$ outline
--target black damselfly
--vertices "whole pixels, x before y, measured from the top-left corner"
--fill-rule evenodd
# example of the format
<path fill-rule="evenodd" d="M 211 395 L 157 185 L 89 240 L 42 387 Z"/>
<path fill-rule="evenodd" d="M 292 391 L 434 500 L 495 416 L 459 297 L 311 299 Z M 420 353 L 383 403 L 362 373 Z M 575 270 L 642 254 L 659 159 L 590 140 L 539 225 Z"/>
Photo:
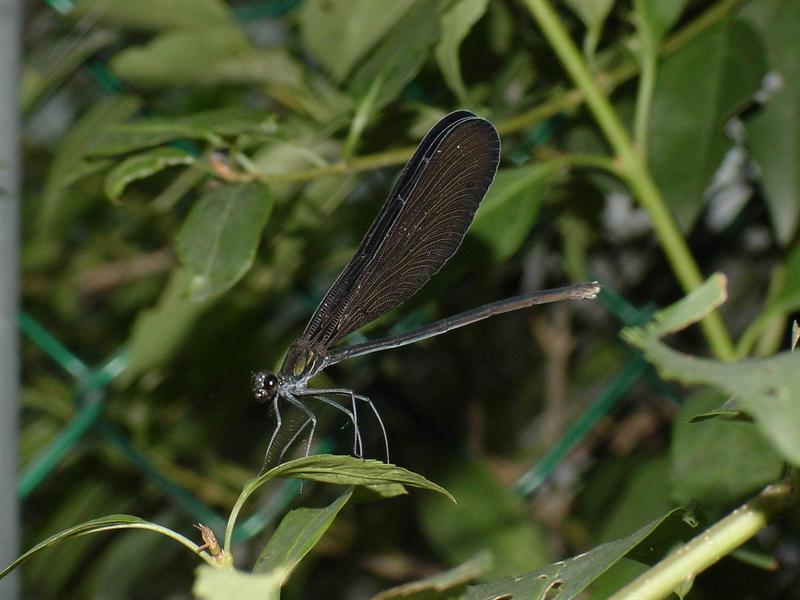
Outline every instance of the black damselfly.
<path fill-rule="evenodd" d="M 364 455 L 358 421 L 357 403 L 363 402 L 371 408 L 382 430 L 387 462 L 389 458 L 388 437 L 379 413 L 370 398 L 344 388 L 308 388 L 308 382 L 323 369 L 350 358 L 419 341 L 495 315 L 535 305 L 570 299 L 593 299 L 600 289 L 598 283 L 587 283 L 524 294 L 485 305 L 435 322 L 416 331 L 343 347 L 331 348 L 333 344 L 399 305 L 416 293 L 445 263 L 457 250 L 497 170 L 500 154 L 500 139 L 492 124 L 467 111 L 456 111 L 442 118 L 427 134 L 401 173 L 391 193 L 352 258 L 321 301 L 300 338 L 291 345 L 278 373 L 258 372 L 253 377 L 252 390 L 259 401 L 271 402 L 276 416 L 276 426 L 269 443 L 263 469 L 268 463 L 282 422 L 280 400 L 292 405 L 304 414 L 304 421 L 282 449 L 278 462 L 306 428 L 310 427 L 306 449 L 307 455 L 316 429 L 317 417 L 303 400 L 311 398 L 333 406 L 347 415 L 354 427 L 354 454 Z M 349 399 L 349 408 L 328 397 L 337 396 Z"/>

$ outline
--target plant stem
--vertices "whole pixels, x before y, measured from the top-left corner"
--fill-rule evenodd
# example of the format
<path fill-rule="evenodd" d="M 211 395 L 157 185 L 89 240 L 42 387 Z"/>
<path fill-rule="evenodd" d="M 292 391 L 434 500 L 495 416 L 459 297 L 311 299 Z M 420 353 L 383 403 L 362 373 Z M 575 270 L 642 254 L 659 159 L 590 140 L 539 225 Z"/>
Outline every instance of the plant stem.
<path fill-rule="evenodd" d="M 563 162 L 571 167 L 586 168 L 591 168 L 603 170 L 619 178 L 623 178 L 624 174 L 620 170 L 618 164 L 611 158 L 603 155 L 587 153 L 571 153 L 563 156 Z"/>
<path fill-rule="evenodd" d="M 615 594 L 610 600 L 654 600 L 667 597 L 678 587 L 715 563 L 752 537 L 760 530 L 780 511 L 784 509 L 795 492 L 794 483 L 788 481 L 768 486 L 757 496 L 740 507 L 686 544 L 672 552 L 666 557 Z"/>
<path fill-rule="evenodd" d="M 650 113 L 655 86 L 657 65 L 657 54 L 649 52 L 648 48 L 642 48 L 641 71 L 637 93 L 634 122 L 634 143 L 640 155 L 645 162 L 648 150 L 647 145 L 648 126 Z"/>
<path fill-rule="evenodd" d="M 552 6 L 547 0 L 525 0 L 526 5 L 534 17 L 578 89 L 582 91 L 588 106 L 598 124 L 618 158 L 619 166 L 633 194 L 649 215 L 655 232 L 671 266 L 683 289 L 688 292 L 699 286 L 703 280 L 701 273 L 684 239 L 640 156 L 636 151 L 627 133 L 608 99 L 589 72 L 583 59 Z M 708 315 L 701 323 L 704 334 L 712 351 L 719 359 L 732 360 L 734 356 L 733 344 L 719 314 L 715 312 Z"/>
<path fill-rule="evenodd" d="M 740 4 L 745 0 L 723 0 L 714 5 L 667 39 L 661 48 L 661 55 L 667 55 L 671 54 L 727 16 Z"/>
<path fill-rule="evenodd" d="M 497 124 L 497 129 L 501 134 L 510 133 L 524 129 L 562 112 L 577 108 L 584 100 L 584 95 L 580 89 L 575 88 L 567 91 L 560 91 L 544 102 L 520 114 L 504 119 Z M 678 50 L 724 18 L 744 0 L 723 0 L 714 5 L 667 39 L 658 51 L 660 56 L 669 56 Z M 598 73 L 598 80 L 602 85 L 603 90 L 608 93 L 639 74 L 639 66 L 631 60 L 606 73 Z"/>
<path fill-rule="evenodd" d="M 341 160 L 327 165 L 283 173 L 270 174 L 261 172 L 252 172 L 251 179 L 256 179 L 264 183 L 285 183 L 306 181 L 330 175 L 355 173 L 403 163 L 413 154 L 415 147 L 405 147 L 347 160 Z"/>
<path fill-rule="evenodd" d="M 347 160 L 341 160 L 328 165 L 284 173 L 268 174 L 255 171 L 245 174 L 248 180 L 256 179 L 265 183 L 282 183 L 306 181 L 334 174 L 350 174 L 400 164 L 406 161 L 414 153 L 415 145 Z M 527 128 L 560 113 L 578 107 L 584 100 L 584 95 L 581 89 L 573 89 L 565 92 L 560 92 L 541 104 L 517 115 L 502 120 L 497 123 L 497 130 L 502 134 L 513 133 Z M 668 39 L 661 49 L 661 55 L 671 54 L 726 16 L 731 10 L 744 0 L 722 0 Z M 603 89 L 608 92 L 637 75 L 638 67 L 633 60 L 603 75 Z"/>
<path fill-rule="evenodd" d="M 762 310 L 748 326 L 740 336 L 737 342 L 736 350 L 738 358 L 744 358 L 753 353 L 753 349 L 765 332 L 777 321 L 782 326 L 789 312 L 793 311 L 797 303 L 791 295 L 782 301 L 779 300 L 785 288 L 786 282 L 786 261 L 782 261 L 773 268 Z"/>

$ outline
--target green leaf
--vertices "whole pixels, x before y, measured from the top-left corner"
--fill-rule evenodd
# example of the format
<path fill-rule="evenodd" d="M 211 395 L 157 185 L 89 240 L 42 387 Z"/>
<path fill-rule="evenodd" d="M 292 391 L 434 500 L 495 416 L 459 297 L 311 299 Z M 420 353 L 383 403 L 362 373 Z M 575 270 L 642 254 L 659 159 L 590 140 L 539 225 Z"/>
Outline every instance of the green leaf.
<path fill-rule="evenodd" d="M 719 417 L 730 420 L 736 420 L 748 422 L 752 422 L 751 418 L 742 412 L 740 405 L 734 396 L 733 397 L 728 399 L 720 405 L 710 410 L 699 412 L 690 418 L 690 422 L 700 422 L 707 419 Z"/>
<path fill-rule="evenodd" d="M 613 5 L 613 0 L 564 0 L 564 4 L 580 19 L 586 28 L 590 30 L 602 27 Z"/>
<path fill-rule="evenodd" d="M 180 348 L 182 343 L 198 318 L 213 303 L 209 301 L 201 303 L 191 301 L 186 292 L 191 277 L 183 269 L 175 269 L 156 307 L 141 312 L 134 323 L 128 344 L 128 363 L 122 375 L 122 383 L 128 383 L 140 375 L 169 361 Z"/>
<path fill-rule="evenodd" d="M 203 565 L 196 569 L 196 575 L 192 590 L 194 595 L 205 600 L 279 600 L 281 583 L 285 576 L 281 570 L 263 574 L 251 574 L 240 571 L 216 568 Z"/>
<path fill-rule="evenodd" d="M 410 10 L 416 10 L 416 0 L 397 0 L 390 2 L 374 2 L 374 0 L 309 0 L 304 3 L 300 17 L 301 35 L 304 46 L 332 76 L 337 83 L 341 83 L 361 59 L 382 39 L 387 36 L 398 21 Z"/>
<path fill-rule="evenodd" d="M 131 29 L 155 30 L 168 29 L 202 29 L 207 30 L 216 26 L 233 23 L 232 14 L 225 4 L 219 0 L 138 0 L 134 2 L 118 2 L 114 0 L 79 0 L 72 11 L 76 16 L 100 17 L 103 21 Z"/>
<path fill-rule="evenodd" d="M 481 204 L 469 232 L 482 239 L 492 251 L 496 261 L 501 262 L 505 261 L 517 251 L 525 240 L 535 222 L 546 191 L 560 169 L 560 160 L 515 168 L 501 169 L 497 174 L 486 196 Z"/>
<path fill-rule="evenodd" d="M 461 598 L 465 587 L 467 583 L 482 576 L 492 567 L 492 555 L 488 552 L 482 552 L 456 567 L 427 578 L 395 587 L 375 595 L 371 600 L 443 600 L 447 598 Z"/>
<path fill-rule="evenodd" d="M 205 140 L 212 144 L 220 144 L 223 137 L 232 137 L 244 134 L 256 134 L 269 135 L 277 132 L 273 115 L 239 107 L 226 107 L 173 118 L 157 117 L 141 119 L 128 123 L 121 123 L 99 134 L 91 147 L 91 154 L 95 156 L 112 156 L 163 144 L 181 138 Z"/>
<path fill-rule="evenodd" d="M 342 147 L 342 157 L 345 159 L 351 158 L 364 130 L 374 115 L 378 113 L 378 108 L 376 103 L 385 75 L 385 71 L 381 71 L 374 80 L 371 86 L 364 96 L 357 102 L 355 111 L 353 115 L 347 137 Z"/>
<path fill-rule="evenodd" d="M 454 508 L 440 498 L 432 496 L 423 498 L 420 510 L 420 523 L 433 548 L 451 564 L 461 563 L 482 550 L 488 549 L 495 560 L 490 575 L 497 576 L 514 574 L 547 562 L 550 557 L 546 544 L 544 532 L 526 513 L 522 499 L 493 476 L 485 464 L 474 460 L 449 467 L 444 484 L 458 500 L 458 506 Z"/>
<path fill-rule="evenodd" d="M 700 320 L 727 300 L 727 278 L 721 274 L 713 274 L 706 282 L 686 296 L 679 302 L 657 312 L 653 317 L 650 323 L 646 326 L 648 334 L 655 337 L 661 337 L 679 331 Z"/>
<path fill-rule="evenodd" d="M 522 575 L 507 577 L 494 582 L 468 587 L 464 600 L 490 600 L 534 598 L 556 598 L 560 600 L 570 600 L 578 596 L 590 583 L 631 552 L 638 553 L 637 559 L 643 555 L 654 554 L 653 550 L 666 551 L 664 541 L 668 539 L 675 541 L 685 538 L 688 531 L 688 525 L 684 519 L 684 510 L 677 509 L 646 525 L 628 537 L 601 545 L 565 561 L 561 561 Z M 652 543 L 655 538 L 660 539 L 658 544 Z"/>
<path fill-rule="evenodd" d="M 756 3 L 750 3 L 743 8 L 742 16 L 758 30 L 767 48 L 770 68 L 779 78 L 779 89 L 775 90 L 761 109 L 745 121 L 747 133 L 747 144 L 753 158 L 759 167 L 767 205 L 778 239 L 784 245 L 794 240 L 800 218 L 800 106 L 797 101 L 800 96 L 800 38 L 796 35 L 800 28 L 800 3 L 777 0 L 768 0 Z"/>
<path fill-rule="evenodd" d="M 254 50 L 240 30 L 233 26 L 222 26 L 204 30 L 176 30 L 159 35 L 144 46 L 128 48 L 117 54 L 110 62 L 110 67 L 121 78 L 143 87 L 156 88 L 192 84 L 209 86 L 219 84 L 218 78 L 209 76 L 220 65 L 233 58 L 246 56 Z"/>
<path fill-rule="evenodd" d="M 146 178 L 171 166 L 192 164 L 195 159 L 191 154 L 176 148 L 159 148 L 127 158 L 110 171 L 105 180 L 105 192 L 111 201 L 117 201 L 127 185 L 133 181 Z"/>
<path fill-rule="evenodd" d="M 677 501 L 686 504 L 698 500 L 706 506 L 721 508 L 779 479 L 783 471 L 784 462 L 752 423 L 738 421 L 734 422 L 712 419 L 696 422 L 690 422 L 694 416 L 720 406 L 719 394 L 706 392 L 689 397 L 675 416 L 671 444 L 674 496 Z"/>
<path fill-rule="evenodd" d="M 327 507 L 316 509 L 303 508 L 292 510 L 283 519 L 258 558 L 252 573 L 279 572 L 284 573 L 284 579 L 279 583 L 284 584 L 301 560 L 319 541 L 340 511 L 352 496 L 352 489 L 340 496 Z"/>
<path fill-rule="evenodd" d="M 194 552 L 198 550 L 198 546 L 183 536 L 169 529 L 134 516 L 122 514 L 115 514 L 91 520 L 69 528 L 53 535 L 42 541 L 26 552 L 0 572 L 0 579 L 31 558 L 36 554 L 61 542 L 69 539 L 94 533 L 122 529 L 144 529 L 153 531 L 174 539 Z"/>
<path fill-rule="evenodd" d="M 796 434 L 800 427 L 800 404 L 794 400 L 800 396 L 800 371 L 797 367 L 799 357 L 788 351 L 767 359 L 744 360 L 737 363 L 723 363 L 690 355 L 675 351 L 660 341 L 659 336 L 673 331 L 674 327 L 665 327 L 657 323 L 640 328 L 625 328 L 622 335 L 628 342 L 642 350 L 647 358 L 657 369 L 663 378 L 677 380 L 687 384 L 705 384 L 713 386 L 731 396 L 735 395 L 742 410 L 752 416 L 760 430 L 785 459 L 795 465 L 800 465 L 800 437 Z M 709 298 L 709 303 L 705 307 L 697 306 L 699 296 L 694 293 L 667 309 L 668 315 L 692 315 L 682 323 L 699 319 L 716 305 L 716 298 Z M 675 325 L 679 323 L 677 318 L 664 318 L 663 312 L 654 316 L 654 321 L 668 321 Z M 713 287 L 711 280 L 702 287 Z"/>
<path fill-rule="evenodd" d="M 267 189 L 259 183 L 249 183 L 222 186 L 203 195 L 193 206 L 179 232 L 176 243 L 176 252 L 181 263 L 190 276 L 189 292 L 193 300 L 202 302 L 225 291 L 232 286 L 248 271 L 254 260 L 262 232 L 272 207 L 272 201 Z"/>
<path fill-rule="evenodd" d="M 671 467 L 669 454 L 665 451 L 652 456 L 641 457 L 635 456 L 605 462 L 595 477 L 610 475 L 614 479 L 612 484 L 613 494 L 607 498 L 593 519 L 590 515 L 588 523 L 595 523 L 597 541 L 609 541 L 623 536 L 633 528 L 641 527 L 674 507 L 674 502 L 670 499 L 671 487 Z M 590 495 L 602 485 L 602 489 L 606 491 L 605 482 L 599 485 L 595 478 L 593 486 L 587 486 L 586 493 Z M 619 468 L 622 473 L 613 473 Z"/>
<path fill-rule="evenodd" d="M 284 47 L 273 47 L 254 50 L 222 59 L 209 66 L 204 76 L 203 84 L 264 84 L 269 95 L 291 110 L 309 115 L 320 123 L 328 123 L 337 116 L 346 112 L 351 106 L 350 98 L 335 88 L 324 77 L 309 75 L 304 65 L 299 61 Z"/>
<path fill-rule="evenodd" d="M 414 9 L 406 13 L 349 78 L 348 91 L 353 98 L 362 99 L 372 92 L 375 98 L 371 100 L 373 114 L 397 98 L 420 70 L 428 57 L 429 50 L 439 35 L 439 21 L 431 16 L 438 10 L 438 0 L 417 0 Z M 377 80 L 380 86 L 377 91 L 372 91 Z"/>
<path fill-rule="evenodd" d="M 396 484 L 424 489 L 436 492 L 455 502 L 455 498 L 446 490 L 420 475 L 397 466 L 370 459 L 362 459 L 351 456 L 339 455 L 315 455 L 294 460 L 282 464 L 246 484 L 246 488 L 253 486 L 258 487 L 265 481 L 275 478 L 292 478 L 310 480 L 341 485 L 372 486 L 386 484 Z"/>
<path fill-rule="evenodd" d="M 224 547 L 229 550 L 232 538 L 233 530 L 238 515 L 247 499 L 263 484 L 275 478 L 292 478 L 310 480 L 341 485 L 371 487 L 392 484 L 426 489 L 446 496 L 455 503 L 453 496 L 444 489 L 420 475 L 397 466 L 370 459 L 366 460 L 344 455 L 313 455 L 283 463 L 257 477 L 246 482 L 241 493 L 230 514 L 226 530 Z"/>
<path fill-rule="evenodd" d="M 107 30 L 93 29 L 76 35 L 51 41 L 46 39 L 40 40 L 26 59 L 20 82 L 19 100 L 21 111 L 27 112 L 34 108 L 46 96 L 52 91 L 59 88 L 69 76 L 97 51 L 116 42 L 119 36 L 115 33 Z"/>
<path fill-rule="evenodd" d="M 265 78 L 267 91 L 273 98 L 293 111 L 310 116 L 319 123 L 329 123 L 338 117 L 350 111 L 352 107 L 352 101 L 350 97 L 336 88 L 326 79 L 320 76 L 314 75 L 308 78 L 304 75 L 299 77 L 296 83 L 286 83 Z M 228 64 L 235 61 L 229 61 L 219 67 L 220 74 L 225 75 Z"/>
<path fill-rule="evenodd" d="M 683 12 L 689 0 L 635 0 L 634 7 L 636 17 L 650 39 L 657 45 L 678 20 Z"/>
<path fill-rule="evenodd" d="M 509 6 L 500 2 L 491 2 L 489 5 L 489 24 L 488 26 L 490 47 L 495 54 L 502 55 L 509 54 L 513 41 L 514 32 L 517 27 L 514 16 Z M 511 59 L 513 62 L 528 61 L 527 57 L 517 56 Z"/>
<path fill-rule="evenodd" d="M 588 57 L 593 57 L 598 42 L 602 33 L 604 24 L 613 5 L 613 0 L 565 0 L 564 3 L 568 8 L 580 18 L 587 30 L 583 44 L 584 54 Z"/>
<path fill-rule="evenodd" d="M 160 213 L 165 213 L 172 209 L 177 203 L 182 198 L 192 189 L 204 179 L 208 176 L 201 168 L 191 168 L 183 170 L 176 174 L 170 183 L 162 189 L 158 195 L 153 199 L 152 204 L 154 210 Z"/>
<path fill-rule="evenodd" d="M 374 484 L 376 485 L 362 486 L 357 488 L 353 497 L 354 502 L 370 502 L 378 500 L 391 498 L 408 494 L 408 491 L 401 484 Z"/>
<path fill-rule="evenodd" d="M 441 15 L 441 37 L 435 51 L 436 58 L 445 80 L 461 104 L 468 106 L 472 105 L 470 97 L 461 75 L 459 52 L 461 44 L 474 25 L 483 15 L 487 11 L 488 0 L 458 0 L 447 7 L 449 8 Z"/>
<path fill-rule="evenodd" d="M 92 152 L 98 138 L 105 131 L 134 114 L 140 108 L 140 102 L 137 98 L 123 96 L 101 101 L 95 105 L 79 119 L 60 144 L 48 172 L 43 191 L 42 204 L 38 218 L 38 235 L 53 236 L 55 228 L 61 225 L 61 217 L 68 208 L 62 205 L 64 198 L 64 190 L 75 181 L 75 176 L 78 172 L 82 174 L 92 172 L 95 166 L 87 163 L 84 158 Z"/>
<path fill-rule="evenodd" d="M 786 259 L 785 267 L 781 289 L 758 316 L 748 327 L 741 337 L 736 351 L 742 356 L 748 355 L 762 333 L 771 326 L 775 319 L 785 318 L 789 314 L 800 308 L 800 245 L 796 245 L 791 251 Z"/>
<path fill-rule="evenodd" d="M 648 137 L 653 175 L 679 225 L 685 231 L 691 227 L 704 205 L 704 193 L 723 157 L 732 144 L 726 137 L 723 129 L 726 122 L 759 88 L 766 69 L 763 50 L 758 37 L 749 26 L 740 21 L 728 19 L 711 28 L 664 61 L 659 72 L 654 94 Z"/>

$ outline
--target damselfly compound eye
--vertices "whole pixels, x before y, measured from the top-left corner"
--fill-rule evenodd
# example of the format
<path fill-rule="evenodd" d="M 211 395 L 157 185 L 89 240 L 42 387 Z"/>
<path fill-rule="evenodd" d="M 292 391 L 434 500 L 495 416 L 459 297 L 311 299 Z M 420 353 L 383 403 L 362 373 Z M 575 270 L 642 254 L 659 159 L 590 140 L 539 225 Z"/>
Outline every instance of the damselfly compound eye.
<path fill-rule="evenodd" d="M 252 380 L 252 391 L 257 401 L 262 402 L 266 402 L 272 400 L 278 392 L 278 381 L 276 376 L 272 373 L 258 372 L 253 375 Z"/>

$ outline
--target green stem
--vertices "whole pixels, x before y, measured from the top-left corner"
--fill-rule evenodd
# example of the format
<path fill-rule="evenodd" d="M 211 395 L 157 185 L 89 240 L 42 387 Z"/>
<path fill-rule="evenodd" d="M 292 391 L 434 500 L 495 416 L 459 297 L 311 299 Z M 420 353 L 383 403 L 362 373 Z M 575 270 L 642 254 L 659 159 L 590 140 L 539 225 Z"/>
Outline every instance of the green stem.
<path fill-rule="evenodd" d="M 248 481 L 230 513 L 224 536 L 223 547 L 224 552 L 232 556 L 231 548 L 234 529 L 237 518 L 246 501 L 256 488 L 256 486 L 251 486 L 249 481 Z"/>
<path fill-rule="evenodd" d="M 364 97 L 360 102 L 352 119 L 350 128 L 346 139 L 342 149 L 342 158 L 349 159 L 353 154 L 364 130 L 374 114 L 378 94 L 381 89 L 385 73 L 383 69 L 373 81 Z"/>
<path fill-rule="evenodd" d="M 793 483 L 783 482 L 766 487 L 758 496 L 743 505 L 683 546 L 673 551 L 669 555 L 612 596 L 610 600 L 654 600 L 668 597 L 677 588 L 730 553 L 756 534 L 777 514 L 785 508 L 795 491 Z"/>
<path fill-rule="evenodd" d="M 708 29 L 729 15 L 738 5 L 743 3 L 744 0 L 722 0 L 707 10 L 674 34 L 661 46 L 661 55 L 670 55 Z"/>
<path fill-rule="evenodd" d="M 781 262 L 773 269 L 762 311 L 748 326 L 738 339 L 736 348 L 737 356 L 742 359 L 751 354 L 759 339 L 773 322 L 784 320 L 789 312 L 795 309 L 798 303 L 796 298 L 791 295 L 782 301 L 778 300 L 785 289 L 786 271 L 786 262 Z"/>
<path fill-rule="evenodd" d="M 646 163 L 647 151 L 647 139 L 649 118 L 655 86 L 657 65 L 657 55 L 643 47 L 642 52 L 642 64 L 641 73 L 638 84 L 634 121 L 634 143 L 642 158 Z"/>
<path fill-rule="evenodd" d="M 566 91 L 559 91 L 550 99 L 526 111 L 497 123 L 497 129 L 502 134 L 515 132 L 529 127 L 560 113 L 574 109 L 584 103 L 584 96 L 581 90 L 577 88 Z M 731 13 L 744 0 L 722 0 L 711 7 L 681 29 L 669 37 L 659 50 L 659 54 L 663 57 L 671 55 Z M 609 94 L 617 87 L 639 74 L 639 68 L 635 61 L 631 60 L 606 73 L 598 73 L 598 82 L 602 81 L 602 89 Z"/>
<path fill-rule="evenodd" d="M 588 168 L 593 168 L 603 170 L 619 178 L 625 177 L 620 171 L 619 167 L 612 158 L 602 155 L 586 153 L 573 153 L 562 156 L 565 164 L 571 167 Z"/>
<path fill-rule="evenodd" d="M 248 180 L 256 179 L 265 183 L 282 183 L 306 181 L 334 174 L 350 174 L 400 164 L 408 160 L 416 148 L 411 146 L 348 160 L 342 160 L 324 166 L 277 174 L 260 173 L 255 166 L 241 177 Z M 571 110 L 581 105 L 584 101 L 584 94 L 579 88 L 566 91 L 560 91 L 544 102 L 524 112 L 497 122 L 497 130 L 503 135 L 520 131 L 563 112 Z M 729 14 L 742 0 L 723 0 L 702 14 L 668 39 L 662 47 L 660 52 L 662 56 L 672 54 Z M 609 93 L 638 74 L 638 67 L 633 60 L 607 73 L 599 75 L 603 82 L 603 90 Z M 214 174 L 209 168 L 208 173 Z"/>
<path fill-rule="evenodd" d="M 684 239 L 640 156 L 637 152 L 610 102 L 589 72 L 579 51 L 572 41 L 554 9 L 547 0 L 525 0 L 526 5 L 534 17 L 578 89 L 582 91 L 586 102 L 595 119 L 617 156 L 619 168 L 624 175 L 633 194 L 649 215 L 655 232 L 673 270 L 684 290 L 688 292 L 699 286 L 704 279 Z M 734 356 L 733 344 L 719 314 L 715 312 L 708 315 L 701 323 L 704 334 L 713 353 L 721 359 L 732 360 Z"/>
<path fill-rule="evenodd" d="M 267 183 L 282 183 L 306 181 L 330 175 L 355 173 L 403 163 L 413 154 L 415 147 L 406 147 L 347 160 L 340 160 L 334 163 L 318 167 L 284 173 L 268 174 L 259 172 L 252 174 L 254 179 Z"/>

